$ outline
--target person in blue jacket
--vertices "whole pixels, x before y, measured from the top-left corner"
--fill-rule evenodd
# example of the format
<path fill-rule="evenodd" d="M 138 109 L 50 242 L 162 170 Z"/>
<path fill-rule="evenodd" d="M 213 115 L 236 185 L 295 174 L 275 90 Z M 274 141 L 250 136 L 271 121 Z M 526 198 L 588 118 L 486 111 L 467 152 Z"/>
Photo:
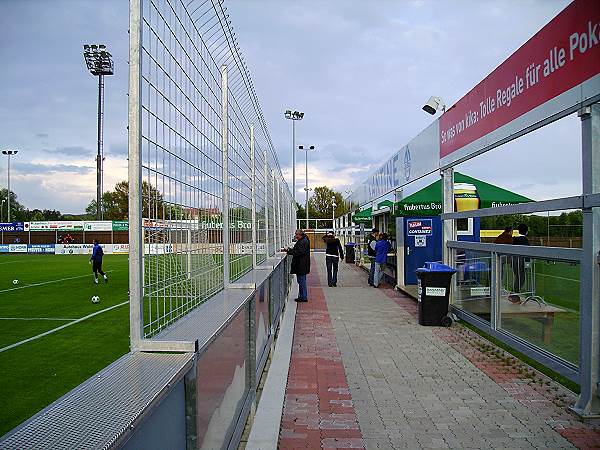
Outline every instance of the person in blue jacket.
<path fill-rule="evenodd" d="M 90 262 L 92 263 L 92 268 L 94 275 L 94 283 L 98 285 L 98 273 L 103 276 L 105 283 L 109 282 L 108 281 L 108 277 L 102 269 L 102 262 L 104 253 L 102 248 L 97 239 L 94 239 L 94 244 L 92 254 L 90 258 Z"/>
<path fill-rule="evenodd" d="M 391 245 L 389 241 L 386 233 L 379 233 L 375 247 L 375 270 L 373 282 L 373 286 L 376 288 L 378 287 L 384 272 L 385 267 L 387 262 L 387 255 L 391 249 Z"/>

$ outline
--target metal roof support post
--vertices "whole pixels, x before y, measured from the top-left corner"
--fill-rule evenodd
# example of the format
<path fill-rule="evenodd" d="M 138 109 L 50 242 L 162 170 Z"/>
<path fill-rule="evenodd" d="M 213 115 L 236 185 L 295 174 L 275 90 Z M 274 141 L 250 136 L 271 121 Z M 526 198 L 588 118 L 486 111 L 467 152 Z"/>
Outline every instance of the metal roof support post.
<path fill-rule="evenodd" d="M 256 168 L 255 153 L 254 130 L 254 124 L 250 124 L 250 143 L 251 173 L 251 209 L 252 231 L 252 256 L 253 268 L 257 268 L 257 232 L 256 209 Z"/>
<path fill-rule="evenodd" d="M 266 258 L 270 257 L 269 246 L 269 216 L 268 211 L 269 207 L 268 198 L 268 185 L 269 181 L 268 172 L 268 167 L 267 152 L 263 149 L 263 157 L 264 165 L 263 169 L 264 183 L 264 202 L 265 214 L 264 218 L 265 228 L 265 238 Z"/>
<path fill-rule="evenodd" d="M 141 161 L 141 104 L 140 100 L 141 88 L 141 69 L 142 23 L 141 0 L 130 0 L 130 14 L 129 81 L 128 114 L 128 156 L 129 164 L 128 175 L 129 197 L 129 242 L 130 246 L 129 261 L 130 323 L 130 351 L 138 351 L 143 337 L 143 256 L 144 250 L 142 222 L 142 184 Z"/>
<path fill-rule="evenodd" d="M 450 167 L 442 170 L 441 169 L 443 198 L 442 200 L 443 208 L 442 213 L 454 212 L 454 169 Z M 456 240 L 457 233 L 455 220 L 442 220 L 442 251 L 444 264 L 451 266 L 453 265 L 453 259 L 452 257 L 454 250 L 447 247 L 447 242 Z M 450 295 L 450 304 L 453 300 L 453 295 L 456 277 L 453 278 Z"/>
<path fill-rule="evenodd" d="M 223 278 L 224 288 L 227 288 L 230 283 L 230 254 L 229 235 L 230 231 L 229 222 L 229 184 L 228 161 L 228 90 L 227 65 L 221 65 L 221 93 L 222 115 L 222 126 L 221 130 L 222 138 L 222 214 L 223 215 L 222 224 L 223 260 Z"/>
<path fill-rule="evenodd" d="M 453 187 L 454 183 L 453 179 L 454 171 L 452 167 L 441 170 L 443 198 L 443 213 L 454 212 L 454 189 Z M 444 264 L 451 265 L 452 263 L 450 250 L 447 246 L 447 241 L 456 240 L 456 229 L 454 220 L 443 220 L 443 225 L 442 232 L 443 238 L 442 247 Z"/>
<path fill-rule="evenodd" d="M 587 417 L 600 415 L 600 401 L 598 388 L 600 364 L 600 208 L 583 208 L 583 231 L 582 256 L 580 270 L 580 380 L 581 392 L 578 400 L 573 409 L 579 415 Z M 582 123 L 582 164 L 583 196 L 600 192 L 600 104 L 596 103 L 579 111 Z"/>

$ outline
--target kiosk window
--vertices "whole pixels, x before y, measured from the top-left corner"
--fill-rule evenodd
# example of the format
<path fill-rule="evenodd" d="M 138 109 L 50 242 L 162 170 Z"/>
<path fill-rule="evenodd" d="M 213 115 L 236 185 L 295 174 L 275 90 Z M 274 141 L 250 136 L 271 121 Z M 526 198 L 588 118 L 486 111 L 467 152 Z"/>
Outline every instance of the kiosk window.
<path fill-rule="evenodd" d="M 473 218 L 465 218 L 456 220 L 457 234 L 460 235 L 472 235 L 473 233 Z"/>

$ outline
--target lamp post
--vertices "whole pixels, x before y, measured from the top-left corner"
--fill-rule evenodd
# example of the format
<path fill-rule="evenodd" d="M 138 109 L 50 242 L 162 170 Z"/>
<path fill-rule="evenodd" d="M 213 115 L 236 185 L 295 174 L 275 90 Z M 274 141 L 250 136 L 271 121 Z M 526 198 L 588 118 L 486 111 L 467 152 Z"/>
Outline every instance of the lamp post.
<path fill-rule="evenodd" d="M 97 220 L 101 220 L 103 216 L 101 199 L 103 187 L 103 126 L 104 104 L 104 75 L 114 75 L 114 65 L 111 54 L 107 51 L 105 45 L 85 44 L 83 53 L 86 65 L 91 74 L 98 77 L 98 123 L 97 127 L 98 143 L 96 160 L 97 164 Z"/>
<path fill-rule="evenodd" d="M 293 196 L 294 208 L 296 208 L 296 187 L 295 168 L 296 164 L 295 153 L 295 122 L 303 119 L 304 113 L 297 111 L 285 110 L 285 118 L 291 120 L 293 125 L 293 141 L 292 145 L 293 165 L 293 187 L 292 185 L 293 191 Z"/>
<path fill-rule="evenodd" d="M 7 222 L 11 222 L 11 214 L 10 199 L 11 195 L 10 178 L 10 164 L 11 156 L 17 155 L 18 151 L 19 150 L 2 150 L 2 154 L 7 156 L 8 157 L 7 184 L 8 189 L 7 196 Z"/>
<path fill-rule="evenodd" d="M 335 210 L 336 206 L 335 197 L 332 197 L 332 228 L 334 231 L 335 234 Z"/>
<path fill-rule="evenodd" d="M 314 150 L 316 146 L 312 145 L 306 148 L 302 145 L 298 147 L 298 148 L 305 151 L 305 189 L 304 187 L 305 193 L 305 205 L 306 219 L 307 229 L 308 227 L 309 214 L 308 209 L 308 195 L 309 190 L 311 190 L 308 186 L 308 151 L 310 150 Z"/>

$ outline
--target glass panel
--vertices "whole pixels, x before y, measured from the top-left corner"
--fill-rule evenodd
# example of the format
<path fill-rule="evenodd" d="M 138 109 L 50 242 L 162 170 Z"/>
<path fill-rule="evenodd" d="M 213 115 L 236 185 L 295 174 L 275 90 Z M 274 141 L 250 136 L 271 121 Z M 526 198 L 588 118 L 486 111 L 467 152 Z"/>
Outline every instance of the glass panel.
<path fill-rule="evenodd" d="M 468 250 L 464 251 L 458 250 L 455 257 L 455 265 L 457 272 L 455 279 L 456 286 L 453 305 L 479 317 L 486 321 L 490 322 L 491 304 L 490 300 L 491 296 L 490 285 L 491 287 L 491 258 L 490 253 Z"/>
<path fill-rule="evenodd" d="M 501 317 L 501 328 L 538 346 L 578 366 L 579 358 L 579 311 L 580 265 L 576 263 L 502 255 L 501 260 L 503 273 L 502 278 L 502 290 L 499 302 Z"/>
<path fill-rule="evenodd" d="M 243 405 L 248 388 L 248 381 L 246 376 L 247 352 L 247 308 L 244 308 L 199 358 L 197 365 L 197 422 L 198 448 L 205 449 L 221 448 L 223 442 L 227 442 L 232 433 Z"/>

